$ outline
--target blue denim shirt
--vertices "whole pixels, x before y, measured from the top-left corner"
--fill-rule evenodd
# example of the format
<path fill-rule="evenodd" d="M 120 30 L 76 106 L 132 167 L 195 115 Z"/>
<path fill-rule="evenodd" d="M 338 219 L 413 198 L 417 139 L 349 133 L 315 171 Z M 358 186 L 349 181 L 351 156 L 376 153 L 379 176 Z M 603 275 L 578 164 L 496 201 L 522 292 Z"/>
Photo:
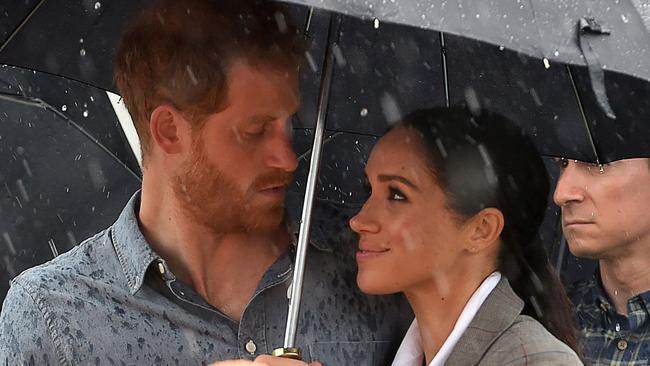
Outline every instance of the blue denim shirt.
<path fill-rule="evenodd" d="M 13 280 L 0 317 L 0 364 L 123 365 L 198 365 L 224 359 L 252 358 L 282 346 L 286 321 L 288 287 L 292 277 L 293 246 L 276 261 L 264 275 L 239 322 L 231 320 L 211 305 L 190 287 L 175 279 L 163 259 L 151 249 L 140 231 L 136 214 L 139 203 L 139 192 L 129 202 L 114 225 L 88 239 L 70 251 L 45 264 L 26 271 Z M 336 221 L 324 211 L 314 213 L 315 224 L 309 249 L 297 341 L 306 360 L 320 360 L 326 365 L 381 365 L 389 363 L 413 315 L 402 296 L 375 297 L 361 294 L 356 286 L 353 253 L 355 248 L 340 226 L 326 228 Z"/>

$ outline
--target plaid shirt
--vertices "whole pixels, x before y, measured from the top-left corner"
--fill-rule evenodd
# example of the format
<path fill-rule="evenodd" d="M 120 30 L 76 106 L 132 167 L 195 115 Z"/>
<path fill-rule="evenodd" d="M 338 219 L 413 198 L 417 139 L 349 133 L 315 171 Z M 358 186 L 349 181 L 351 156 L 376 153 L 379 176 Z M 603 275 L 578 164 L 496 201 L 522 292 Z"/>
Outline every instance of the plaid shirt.
<path fill-rule="evenodd" d="M 585 359 L 594 366 L 609 365 L 613 366 L 624 365 L 636 366 L 649 365 L 650 351 L 650 290 L 629 299 L 627 304 L 628 316 L 626 317 L 617 313 L 615 308 L 610 302 L 602 286 L 598 272 L 591 281 L 578 281 L 570 292 L 570 296 L 576 308 L 578 324 L 581 335 Z"/>

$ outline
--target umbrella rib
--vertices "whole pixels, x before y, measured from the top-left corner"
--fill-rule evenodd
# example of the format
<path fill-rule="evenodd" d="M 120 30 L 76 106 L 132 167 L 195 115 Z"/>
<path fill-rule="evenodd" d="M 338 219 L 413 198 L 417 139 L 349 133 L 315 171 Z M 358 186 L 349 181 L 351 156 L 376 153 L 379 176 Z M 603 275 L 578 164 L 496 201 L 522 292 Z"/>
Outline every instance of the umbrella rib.
<path fill-rule="evenodd" d="M 448 79 L 448 73 L 446 53 L 447 51 L 444 33 L 440 31 L 439 36 L 440 34 L 441 56 L 442 63 L 443 79 L 444 85 L 445 99 L 446 107 L 450 106 L 449 88 Z"/>
<path fill-rule="evenodd" d="M 310 28 L 313 15 L 314 9 L 313 7 L 310 7 L 308 11 L 306 22 L 305 21 L 304 33 L 307 34 L 309 33 Z"/>
<path fill-rule="evenodd" d="M 593 152 L 596 159 L 596 163 L 600 165 L 600 161 L 598 151 L 595 144 L 592 131 L 589 125 L 585 110 L 581 99 L 578 91 L 574 76 L 569 65 L 566 65 L 566 69 L 568 73 L 574 93 L 582 118 L 584 124 L 587 131 L 589 142 Z"/>
<path fill-rule="evenodd" d="M 0 47 L 0 51 L 1 53 L 4 49 L 14 37 L 31 18 L 46 0 L 41 0 L 30 12 L 21 22 L 12 32 L 5 42 Z"/>
<path fill-rule="evenodd" d="M 39 98 L 25 96 L 21 96 L 3 93 L 0 92 L 0 100 L 5 100 L 29 106 L 46 109 L 52 112 L 75 128 L 108 155 L 116 162 L 124 168 L 139 181 L 141 181 L 140 176 L 134 172 L 125 164 L 119 159 L 107 148 L 81 126 L 79 125 L 67 116 L 48 103 Z"/>

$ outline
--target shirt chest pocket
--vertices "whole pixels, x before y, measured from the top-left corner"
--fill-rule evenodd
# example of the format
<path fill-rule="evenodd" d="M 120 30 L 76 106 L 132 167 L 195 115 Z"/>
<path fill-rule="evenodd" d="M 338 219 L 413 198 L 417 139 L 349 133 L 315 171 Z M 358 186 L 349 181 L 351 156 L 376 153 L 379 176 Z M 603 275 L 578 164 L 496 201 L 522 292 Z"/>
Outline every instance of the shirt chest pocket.
<path fill-rule="evenodd" d="M 309 345 L 309 350 L 311 361 L 319 361 L 325 366 L 373 366 L 390 365 L 396 350 L 392 346 L 391 342 L 385 341 L 361 341 L 359 342 L 314 342 Z"/>

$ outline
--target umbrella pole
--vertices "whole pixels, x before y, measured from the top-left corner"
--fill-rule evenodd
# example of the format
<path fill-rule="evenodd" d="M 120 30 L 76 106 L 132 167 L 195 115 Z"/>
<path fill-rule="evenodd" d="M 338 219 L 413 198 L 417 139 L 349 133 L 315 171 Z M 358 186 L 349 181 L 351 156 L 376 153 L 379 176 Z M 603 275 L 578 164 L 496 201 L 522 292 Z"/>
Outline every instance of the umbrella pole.
<path fill-rule="evenodd" d="M 327 43 L 318 102 L 317 117 L 310 163 L 302 212 L 295 264 L 289 299 L 289 305 L 284 343 L 284 347 L 273 351 L 273 355 L 288 358 L 301 359 L 300 352 L 295 346 L 295 342 L 302 291 L 303 278 L 310 228 L 312 208 L 320 163 L 330 91 L 334 65 L 334 58 L 333 49 L 337 41 L 341 19 L 339 15 L 331 15 L 330 19 Z"/>

